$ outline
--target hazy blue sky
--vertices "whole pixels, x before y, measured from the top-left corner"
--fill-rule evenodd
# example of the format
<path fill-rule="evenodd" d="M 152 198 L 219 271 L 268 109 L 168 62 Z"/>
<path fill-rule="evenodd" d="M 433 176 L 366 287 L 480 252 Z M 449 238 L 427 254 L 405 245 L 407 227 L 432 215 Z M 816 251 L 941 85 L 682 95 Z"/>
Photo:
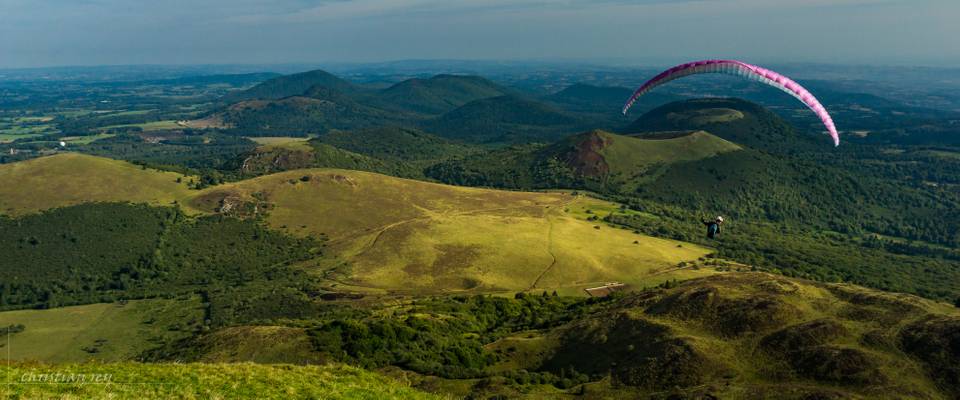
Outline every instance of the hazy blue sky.
<path fill-rule="evenodd" d="M 153 0 L 0 0 L 0 68 L 58 65 L 327 62 L 444 58 L 467 59 L 536 59 L 621 60 L 640 63 L 682 61 L 691 58 L 730 57 L 763 62 L 808 61 L 846 63 L 960 65 L 960 0 L 576 0 L 315 0 Z"/>

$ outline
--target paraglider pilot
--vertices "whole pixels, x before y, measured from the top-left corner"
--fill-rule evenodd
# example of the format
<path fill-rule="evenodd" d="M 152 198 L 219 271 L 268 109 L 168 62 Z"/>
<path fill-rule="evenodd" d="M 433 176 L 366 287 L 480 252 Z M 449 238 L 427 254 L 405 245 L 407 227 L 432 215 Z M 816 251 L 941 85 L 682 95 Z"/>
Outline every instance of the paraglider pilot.
<path fill-rule="evenodd" d="M 718 216 L 715 220 L 702 220 L 703 224 L 707 227 L 707 238 L 714 239 L 717 235 L 721 233 L 721 226 L 724 220 L 722 216 Z"/>

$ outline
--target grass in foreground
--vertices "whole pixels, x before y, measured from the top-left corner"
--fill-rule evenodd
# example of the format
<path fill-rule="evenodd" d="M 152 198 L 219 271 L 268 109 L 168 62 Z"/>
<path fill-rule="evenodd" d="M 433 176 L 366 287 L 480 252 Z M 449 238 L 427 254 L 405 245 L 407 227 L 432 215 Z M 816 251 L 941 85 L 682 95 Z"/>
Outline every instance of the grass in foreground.
<path fill-rule="evenodd" d="M 0 313 L 0 326 L 23 325 L 24 331 L 7 335 L 0 335 L 0 355 L 7 360 L 32 360 L 48 362 L 79 362 L 91 360 L 106 361 L 118 361 L 130 359 L 153 346 L 155 341 L 171 341 L 183 338 L 190 334 L 188 326 L 201 322 L 204 314 L 198 297 L 190 300 L 140 300 L 123 303 L 106 303 L 67 307 L 44 310 L 19 310 Z"/>
<path fill-rule="evenodd" d="M 45 365 L 39 364 L 16 364 L 0 367 L 0 379 L 5 379 L 6 385 L 0 385 L 4 398 L 19 399 L 57 398 L 64 399 L 294 399 L 436 399 L 444 398 L 415 390 L 400 382 L 362 369 L 339 365 L 313 366 L 269 365 L 247 363 L 227 364 L 144 364 L 132 363 L 92 364 Z M 70 377 L 82 377 L 93 383 L 82 384 L 69 381 Z M 58 379 L 60 383 L 44 383 L 35 381 L 43 379 Z"/>

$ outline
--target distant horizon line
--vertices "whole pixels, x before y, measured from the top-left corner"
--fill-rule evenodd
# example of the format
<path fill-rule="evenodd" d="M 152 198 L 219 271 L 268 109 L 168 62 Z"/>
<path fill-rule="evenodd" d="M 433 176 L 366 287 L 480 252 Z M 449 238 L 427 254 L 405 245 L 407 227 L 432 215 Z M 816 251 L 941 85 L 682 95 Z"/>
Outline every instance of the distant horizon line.
<path fill-rule="evenodd" d="M 601 67 L 622 69 L 669 66 L 683 61 L 654 60 L 644 61 L 609 58 L 581 59 L 574 58 L 538 59 L 499 59 L 489 58 L 477 59 L 455 58 L 411 58 L 374 61 L 311 61 L 261 62 L 236 62 L 214 63 L 205 62 L 191 63 L 133 63 L 101 64 L 57 64 L 21 67 L 15 66 L 0 66 L 0 71 L 15 71 L 98 68 L 127 68 L 144 67 L 167 68 L 214 67 L 319 67 L 323 66 L 336 67 L 356 67 L 412 63 L 491 64 L 501 63 L 507 66 L 541 65 L 564 66 Z M 730 59 L 749 60 L 759 64 L 797 66 L 802 65 L 848 67 L 899 68 L 916 68 L 954 70 L 960 69 L 960 64 L 903 63 L 881 62 L 859 62 L 855 63 L 845 62 L 769 60 L 760 57 L 756 60 L 742 57 L 729 57 Z M 693 61 L 699 58 L 689 57 L 681 60 Z"/>

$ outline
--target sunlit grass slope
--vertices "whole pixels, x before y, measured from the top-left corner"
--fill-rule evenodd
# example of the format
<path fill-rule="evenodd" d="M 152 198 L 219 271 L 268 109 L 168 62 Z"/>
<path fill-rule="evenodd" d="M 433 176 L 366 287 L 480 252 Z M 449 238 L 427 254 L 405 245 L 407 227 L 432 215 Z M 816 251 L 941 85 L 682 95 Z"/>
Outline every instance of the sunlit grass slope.
<path fill-rule="evenodd" d="M 186 179 L 182 174 L 147 169 L 122 161 L 73 153 L 63 153 L 0 166 L 0 214 L 16 215 L 87 202 L 109 202 L 124 201 L 168 205 L 173 201 L 185 198 L 189 192 Z"/>
<path fill-rule="evenodd" d="M 564 192 L 524 192 L 458 187 L 355 171 L 330 169 L 294 170 L 195 191 L 188 188 L 182 175 L 143 168 L 129 163 L 104 158 L 68 153 L 0 166 L 0 211 L 13 216 L 50 208 L 97 201 L 127 201 L 136 203 L 169 204 L 177 200 L 188 212 L 221 213 L 229 203 L 232 210 L 256 210 L 269 226 L 296 235 L 330 239 L 323 257 L 304 264 L 306 268 L 358 288 L 417 292 L 464 291 L 562 290 L 580 294 L 582 288 L 613 280 L 646 285 L 654 275 L 660 282 L 691 271 L 672 271 L 679 262 L 695 260 L 711 251 L 698 246 L 644 236 L 586 219 L 594 215 L 584 213 L 589 207 L 606 214 L 619 208 L 614 204 Z"/>
<path fill-rule="evenodd" d="M 261 145 L 261 147 L 266 149 L 275 148 L 283 148 L 295 150 L 309 150 L 311 149 L 307 142 L 310 140 L 310 137 L 291 137 L 275 136 L 273 137 L 249 137 L 249 139 Z"/>
<path fill-rule="evenodd" d="M 327 357 L 317 352 L 312 344 L 306 329 L 283 326 L 230 326 L 202 336 L 198 339 L 199 345 L 203 350 L 196 361 L 208 363 L 229 362 L 242 362 L 246 361 L 267 364 L 323 364 L 328 361 Z"/>
<path fill-rule="evenodd" d="M 144 364 L 130 363 L 92 364 L 50 365 L 18 364 L 0 366 L 0 379 L 10 383 L 0 386 L 4 398 L 25 399 L 306 399 L 440 399 L 444 397 L 417 391 L 402 383 L 375 373 L 356 368 L 339 365 L 312 366 L 270 365 L 247 363 L 225 364 Z M 111 383 L 76 384 L 68 383 L 54 384 L 20 383 L 21 379 L 59 373 L 64 375 L 83 374 L 91 378 L 107 379 Z"/>
<path fill-rule="evenodd" d="M 611 172 L 616 172 L 628 174 L 650 164 L 679 162 L 697 160 L 711 157 L 717 154 L 733 151 L 740 150 L 740 146 L 703 131 L 696 131 L 665 138 L 642 138 L 618 135 L 605 132 L 598 132 L 601 136 L 613 141 L 612 145 L 604 147 L 600 152 L 611 168 Z"/>
<path fill-rule="evenodd" d="M 19 310 L 0 313 L 0 327 L 23 325 L 24 331 L 7 335 L 0 335 L 0 354 L 5 359 L 53 362 L 116 361 L 132 359 L 142 352 L 154 346 L 153 341 L 161 340 L 174 341 L 190 335 L 188 327 L 202 323 L 203 312 L 199 297 L 189 300 L 142 300 L 123 303 L 95 304 L 57 308 L 46 310 Z"/>
<path fill-rule="evenodd" d="M 697 246 L 640 235 L 584 218 L 574 210 L 595 207 L 599 210 L 617 209 L 609 203 L 561 192 L 515 192 L 450 186 L 353 171 L 315 169 L 285 172 L 209 189 L 199 194 L 191 205 L 212 213 L 225 198 L 264 202 L 270 205 L 266 220 L 271 226 L 299 235 L 325 236 L 330 239 L 328 258 L 307 264 L 319 272 L 335 268 L 345 283 L 368 288 L 425 292 L 451 290 L 506 291 L 588 286 L 612 280 L 638 282 L 643 278 L 705 255 L 710 250 Z"/>

